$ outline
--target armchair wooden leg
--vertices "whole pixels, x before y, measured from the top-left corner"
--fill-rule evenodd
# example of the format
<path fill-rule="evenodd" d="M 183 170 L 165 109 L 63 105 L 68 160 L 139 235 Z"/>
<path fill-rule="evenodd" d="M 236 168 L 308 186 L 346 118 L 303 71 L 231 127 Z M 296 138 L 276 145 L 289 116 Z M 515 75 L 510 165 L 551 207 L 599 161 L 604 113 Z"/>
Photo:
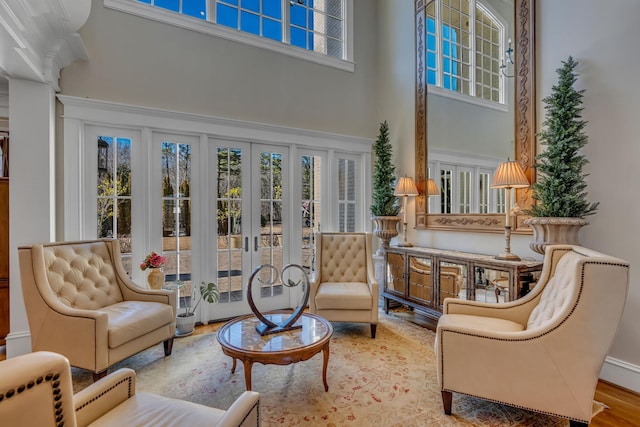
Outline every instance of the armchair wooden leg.
<path fill-rule="evenodd" d="M 372 324 L 370 325 L 371 331 L 371 335 L 372 339 L 375 339 L 376 335 L 377 324 Z"/>
<path fill-rule="evenodd" d="M 588 427 L 589 424 L 587 423 L 580 422 L 578 421 L 570 420 L 570 427 Z"/>
<path fill-rule="evenodd" d="M 170 356 L 172 352 L 172 348 L 174 340 L 174 338 L 169 338 L 171 339 L 168 339 L 163 342 L 164 346 L 164 352 L 165 356 Z"/>
<path fill-rule="evenodd" d="M 442 398 L 444 410 L 445 415 L 451 415 L 452 403 L 452 392 L 446 391 L 442 391 L 441 394 L 442 394 Z"/>
<path fill-rule="evenodd" d="M 93 372 L 93 381 L 95 382 L 103 378 L 107 375 L 108 370 L 106 368 L 105 370 L 98 372 Z"/>

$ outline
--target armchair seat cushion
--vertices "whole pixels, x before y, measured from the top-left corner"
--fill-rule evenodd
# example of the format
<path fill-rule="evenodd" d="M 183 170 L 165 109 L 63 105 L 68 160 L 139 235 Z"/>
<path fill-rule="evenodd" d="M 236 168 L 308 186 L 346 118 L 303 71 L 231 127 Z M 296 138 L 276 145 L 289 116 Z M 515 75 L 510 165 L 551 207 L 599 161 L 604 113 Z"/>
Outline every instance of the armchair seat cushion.
<path fill-rule="evenodd" d="M 116 348 L 128 342 L 145 335 L 154 330 L 170 324 L 174 321 L 173 309 L 170 305 L 161 303 L 138 301 L 126 301 L 104 307 L 98 311 L 108 314 L 108 342 L 109 348 Z"/>
<path fill-rule="evenodd" d="M 90 424 L 91 427 L 124 425 L 122 420 L 126 420 L 126 425 L 135 426 L 178 427 L 189 426 L 216 426 L 226 411 L 189 402 L 164 397 L 143 392 L 136 392 L 133 396 Z"/>
<path fill-rule="evenodd" d="M 472 331 L 474 330 L 487 333 L 489 331 L 496 332 L 517 332 L 525 330 L 524 326 L 516 322 L 504 319 L 470 315 L 460 314 L 446 314 L 448 315 L 440 317 L 438 327 L 446 329 L 451 328 L 457 330 L 466 329 Z"/>
<path fill-rule="evenodd" d="M 353 282 L 325 282 L 320 285 L 315 297 L 315 303 L 318 310 L 330 309 L 333 310 L 371 310 L 372 304 L 372 297 L 370 288 L 367 283 Z"/>

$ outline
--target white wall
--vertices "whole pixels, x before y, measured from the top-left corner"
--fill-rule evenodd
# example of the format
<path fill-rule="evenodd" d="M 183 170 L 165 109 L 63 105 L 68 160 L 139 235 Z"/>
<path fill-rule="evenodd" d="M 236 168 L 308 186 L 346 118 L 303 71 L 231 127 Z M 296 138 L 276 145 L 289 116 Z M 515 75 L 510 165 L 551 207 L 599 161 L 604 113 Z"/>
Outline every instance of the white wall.
<path fill-rule="evenodd" d="M 198 114 L 349 135 L 371 137 L 377 134 L 375 119 L 375 7 L 370 7 L 368 0 L 354 1 L 355 31 L 354 37 L 355 73 L 343 71 L 254 47 L 104 8 L 102 0 L 93 0 L 90 17 L 80 32 L 89 56 L 89 62 L 77 62 L 63 69 L 60 84 L 63 94 Z"/>
<path fill-rule="evenodd" d="M 583 117 L 588 121 L 586 131 L 590 140 L 584 151 L 591 164 L 586 166 L 589 200 L 601 202 L 598 213 L 589 218 L 591 224 L 581 234 L 583 245 L 626 259 L 632 264 L 629 293 L 621 327 L 610 354 L 612 358 L 623 361 L 616 375 L 616 382 L 640 391 L 640 383 L 627 384 L 630 378 L 622 373 L 625 369 L 640 376 L 640 329 L 637 325 L 640 311 L 640 275 L 637 268 L 640 264 L 639 235 L 636 225 L 640 204 L 640 199 L 628 191 L 635 180 L 634 176 L 640 156 L 637 123 L 640 112 L 640 87 L 636 81 L 640 75 L 640 58 L 638 54 L 640 3 L 636 0 L 585 1 L 581 0 L 540 0 L 538 8 L 538 92 L 546 96 L 557 79 L 556 69 L 571 55 L 580 63 L 576 71 L 581 74 L 576 86 L 585 90 Z"/>
<path fill-rule="evenodd" d="M 584 117 L 589 123 L 586 130 L 590 141 L 584 151 L 591 163 L 586 166 L 589 200 L 601 202 L 599 212 L 590 218 L 591 224 L 581 232 L 581 240 L 585 246 L 628 260 L 632 264 L 628 297 L 621 327 L 600 377 L 640 392 L 640 330 L 637 326 L 640 309 L 640 277 L 635 266 L 640 265 L 640 256 L 635 221 L 640 208 L 640 198 L 631 196 L 628 189 L 633 181 L 634 165 L 640 158 L 640 145 L 637 141 L 636 119 L 640 111 L 640 87 L 636 82 L 640 68 L 640 57 L 636 54 L 640 31 L 637 19 L 640 14 L 640 3 L 636 0 L 612 0 L 605 2 L 590 0 L 537 0 L 537 67 L 538 115 L 540 124 L 544 117 L 542 98 L 548 94 L 557 77 L 555 71 L 570 54 L 580 62 L 578 87 L 586 89 Z M 378 24 L 382 39 L 378 60 L 381 83 L 378 117 L 388 119 L 398 158 L 399 174 L 414 174 L 413 138 L 415 134 L 413 87 L 414 48 L 413 30 L 413 2 L 392 2 L 379 0 L 380 10 Z M 504 237 L 496 234 L 420 231 L 410 230 L 409 239 L 422 245 L 497 254 L 504 248 Z M 512 236 L 512 251 L 522 257 L 540 258 L 527 247 L 531 236 Z"/>

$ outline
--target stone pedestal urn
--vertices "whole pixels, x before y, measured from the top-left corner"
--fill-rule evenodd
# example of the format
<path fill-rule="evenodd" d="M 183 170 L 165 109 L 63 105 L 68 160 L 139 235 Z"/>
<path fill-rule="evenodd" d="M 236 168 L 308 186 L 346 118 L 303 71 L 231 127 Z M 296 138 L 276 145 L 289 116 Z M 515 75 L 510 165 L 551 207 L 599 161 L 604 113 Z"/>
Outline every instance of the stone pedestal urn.
<path fill-rule="evenodd" d="M 533 240 L 529 245 L 532 250 L 539 253 L 544 254 L 546 245 L 561 244 L 581 245 L 578 237 L 580 229 L 584 226 L 590 224 L 587 220 L 580 218 L 552 217 L 533 217 L 524 221 L 524 224 L 529 225 L 533 231 Z"/>
<path fill-rule="evenodd" d="M 376 216 L 372 217 L 375 227 L 372 233 L 381 240 L 382 246 L 377 253 L 381 253 L 389 247 L 389 243 L 391 239 L 399 234 L 398 229 L 398 225 L 402 219 L 400 216 Z"/>

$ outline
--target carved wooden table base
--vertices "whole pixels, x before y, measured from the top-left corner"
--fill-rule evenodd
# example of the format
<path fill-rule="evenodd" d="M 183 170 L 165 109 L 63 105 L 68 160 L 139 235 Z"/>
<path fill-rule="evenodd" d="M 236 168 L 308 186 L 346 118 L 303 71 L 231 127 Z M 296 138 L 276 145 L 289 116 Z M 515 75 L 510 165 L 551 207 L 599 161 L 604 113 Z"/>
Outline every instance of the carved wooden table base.
<path fill-rule="evenodd" d="M 331 323 L 322 317 L 309 313 L 303 313 L 297 323 L 302 324 L 301 328 L 285 332 L 261 336 L 256 331 L 256 326 L 260 325 L 260 320 L 253 315 L 244 316 L 232 320 L 227 323 L 219 330 L 217 337 L 224 353 L 233 359 L 232 372 L 234 374 L 239 359 L 244 365 L 246 389 L 251 391 L 251 373 L 253 363 L 284 365 L 307 360 L 322 351 L 323 355 L 323 370 L 322 374 L 325 391 L 329 390 L 326 376 L 329 357 L 329 345 L 333 330 Z M 264 315 L 274 322 L 278 323 L 289 316 L 290 312 L 275 312 Z"/>

